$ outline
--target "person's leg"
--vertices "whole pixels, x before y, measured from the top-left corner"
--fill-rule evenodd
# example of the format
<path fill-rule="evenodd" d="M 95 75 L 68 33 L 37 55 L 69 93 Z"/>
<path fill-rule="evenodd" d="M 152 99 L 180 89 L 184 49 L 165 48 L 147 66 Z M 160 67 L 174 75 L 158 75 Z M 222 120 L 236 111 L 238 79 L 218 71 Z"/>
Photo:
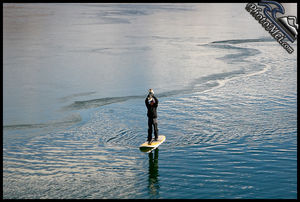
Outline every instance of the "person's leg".
<path fill-rule="evenodd" d="M 152 140 L 152 128 L 153 120 L 150 118 L 148 118 L 148 136 L 147 140 L 148 142 Z"/>
<path fill-rule="evenodd" d="M 154 130 L 155 140 L 157 140 L 158 136 L 158 125 L 156 117 L 154 120 L 153 118 L 153 122 Z"/>

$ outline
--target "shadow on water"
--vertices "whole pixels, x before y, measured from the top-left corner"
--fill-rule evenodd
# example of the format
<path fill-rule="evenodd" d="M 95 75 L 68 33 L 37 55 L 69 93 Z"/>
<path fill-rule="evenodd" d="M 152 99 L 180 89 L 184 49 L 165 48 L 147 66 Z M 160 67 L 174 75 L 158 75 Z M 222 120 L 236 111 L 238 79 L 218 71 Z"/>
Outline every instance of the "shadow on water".
<path fill-rule="evenodd" d="M 149 168 L 148 188 L 149 194 L 151 198 L 159 198 L 159 191 L 160 187 L 158 177 L 159 176 L 158 169 L 158 153 L 159 149 L 158 148 L 148 154 L 149 158 Z"/>

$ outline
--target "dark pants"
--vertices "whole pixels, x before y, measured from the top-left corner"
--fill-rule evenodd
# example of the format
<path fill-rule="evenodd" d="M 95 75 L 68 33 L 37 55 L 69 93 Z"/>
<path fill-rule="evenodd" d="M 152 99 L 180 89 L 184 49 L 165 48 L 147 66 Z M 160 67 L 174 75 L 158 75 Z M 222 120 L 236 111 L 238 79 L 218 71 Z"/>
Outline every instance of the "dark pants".
<path fill-rule="evenodd" d="M 158 132 L 157 119 L 155 118 L 148 118 L 148 141 L 151 141 L 152 139 L 152 124 L 154 128 L 154 131 L 155 139 L 159 138 L 158 137 Z"/>

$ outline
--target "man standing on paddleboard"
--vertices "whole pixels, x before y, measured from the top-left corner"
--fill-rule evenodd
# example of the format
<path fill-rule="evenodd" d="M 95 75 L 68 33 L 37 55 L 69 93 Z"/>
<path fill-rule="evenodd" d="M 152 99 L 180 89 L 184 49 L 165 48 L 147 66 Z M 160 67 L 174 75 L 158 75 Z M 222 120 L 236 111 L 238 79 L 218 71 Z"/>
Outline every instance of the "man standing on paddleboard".
<path fill-rule="evenodd" d="M 148 110 L 147 114 L 148 118 L 148 139 L 147 137 L 148 144 L 150 144 L 152 139 L 152 126 L 154 127 L 154 131 L 155 141 L 157 140 L 158 136 L 157 116 L 158 99 L 154 96 L 154 91 L 151 89 L 149 89 L 149 93 L 146 99 L 145 98 L 145 103 Z"/>

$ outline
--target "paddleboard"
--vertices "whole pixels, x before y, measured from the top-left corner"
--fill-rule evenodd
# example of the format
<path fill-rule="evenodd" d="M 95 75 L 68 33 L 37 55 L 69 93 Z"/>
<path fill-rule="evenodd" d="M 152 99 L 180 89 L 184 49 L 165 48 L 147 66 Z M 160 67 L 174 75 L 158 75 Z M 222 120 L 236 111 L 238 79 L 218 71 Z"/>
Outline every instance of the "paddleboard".
<path fill-rule="evenodd" d="M 148 141 L 147 141 L 140 145 L 140 147 L 139 147 L 141 151 L 149 153 L 150 152 L 155 149 L 161 144 L 165 141 L 166 137 L 163 135 L 159 135 L 157 140 L 156 142 L 153 138 L 150 144 L 148 144 Z"/>

